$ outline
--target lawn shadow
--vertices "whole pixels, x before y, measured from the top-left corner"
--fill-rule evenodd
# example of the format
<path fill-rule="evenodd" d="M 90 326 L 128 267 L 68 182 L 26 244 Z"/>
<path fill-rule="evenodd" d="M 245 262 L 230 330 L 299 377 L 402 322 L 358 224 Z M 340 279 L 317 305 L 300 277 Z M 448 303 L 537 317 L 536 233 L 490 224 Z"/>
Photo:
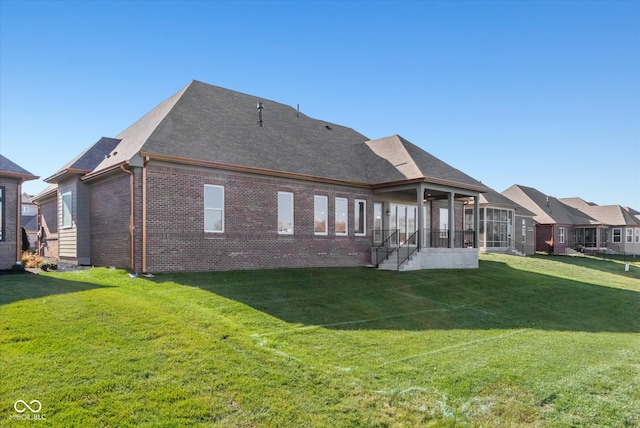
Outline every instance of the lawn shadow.
<path fill-rule="evenodd" d="M 406 330 L 455 329 L 511 329 L 530 328 L 565 331 L 606 332 L 640 332 L 640 292 L 596 285 L 512 268 L 505 263 L 497 261 L 481 261 L 479 270 L 428 270 L 409 272 L 388 272 L 365 268 L 301 269 L 194 274 L 187 276 L 158 275 L 156 281 L 173 280 L 185 285 L 199 288 L 242 303 L 284 321 L 295 324 L 345 330 L 364 329 Z"/>
<path fill-rule="evenodd" d="M 69 279 L 63 279 L 29 273 L 25 273 L 0 276 L 0 305 L 4 305 L 19 301 L 50 296 L 90 290 L 100 288 L 107 288 L 107 286 L 98 284 L 76 281 Z"/>

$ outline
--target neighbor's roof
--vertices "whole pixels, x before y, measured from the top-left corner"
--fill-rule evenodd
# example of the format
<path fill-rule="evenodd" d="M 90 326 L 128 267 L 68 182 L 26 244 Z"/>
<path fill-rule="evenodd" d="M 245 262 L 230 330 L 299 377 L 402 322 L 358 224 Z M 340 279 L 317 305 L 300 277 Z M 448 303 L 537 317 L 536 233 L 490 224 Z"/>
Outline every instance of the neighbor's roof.
<path fill-rule="evenodd" d="M 23 168 L 13 162 L 7 158 L 0 154 L 0 176 L 19 178 L 25 180 L 25 181 L 32 180 L 39 178 Z"/>
<path fill-rule="evenodd" d="M 397 135 L 373 141 L 351 128 L 311 118 L 287 105 L 196 81 L 192 82 L 177 93 L 163 102 L 117 136 L 118 144 L 109 151 L 110 157 L 103 156 L 89 173 L 90 177 L 128 162 L 138 156 L 214 166 L 239 167 L 256 171 L 285 173 L 306 177 L 369 185 L 417 179 L 480 191 L 489 190 L 481 183 L 429 154 Z M 262 103 L 262 127 L 259 123 L 258 103 Z"/>
<path fill-rule="evenodd" d="M 514 185 L 502 192 L 502 194 L 535 214 L 534 220 L 541 224 L 558 224 L 581 225 L 600 224 L 597 220 L 575 208 L 565 204 L 557 198 L 543 194 L 543 193 L 533 188 L 519 185 Z"/>
<path fill-rule="evenodd" d="M 577 197 L 572 198 L 561 198 L 560 201 L 581 211 L 598 221 L 599 223 L 612 226 L 633 225 L 640 225 L 640 219 L 633 215 L 630 210 L 619 205 L 614 205 L 600 206 L 593 203 L 589 203 Z"/>
<path fill-rule="evenodd" d="M 516 210 L 517 214 L 521 215 L 530 216 L 534 216 L 534 213 L 503 195 L 492 189 L 488 192 L 482 193 L 479 198 L 479 204 L 484 205 L 508 208 L 512 208 Z"/>

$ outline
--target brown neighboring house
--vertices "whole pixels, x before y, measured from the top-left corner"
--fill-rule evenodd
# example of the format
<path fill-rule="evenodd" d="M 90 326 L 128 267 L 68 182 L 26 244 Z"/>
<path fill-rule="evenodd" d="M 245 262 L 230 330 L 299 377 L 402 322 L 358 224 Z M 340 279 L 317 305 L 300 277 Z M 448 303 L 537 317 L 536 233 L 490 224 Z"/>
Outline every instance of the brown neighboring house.
<path fill-rule="evenodd" d="M 464 204 L 472 200 L 477 207 L 479 193 L 489 190 L 483 184 L 432 156 L 398 135 L 372 140 L 347 127 L 311 118 L 289 106 L 199 82 L 193 81 L 114 138 L 102 138 L 46 180 L 52 186 L 34 198 L 41 210 L 41 223 L 50 242 L 56 237 L 58 258 L 74 263 L 119 266 L 142 272 L 223 270 L 294 267 L 349 266 L 373 264 L 388 268 L 417 269 L 435 267 L 478 267 L 477 227 L 464 231 Z"/>
<path fill-rule="evenodd" d="M 22 235 L 21 231 L 22 201 L 22 182 L 39 178 L 23 168 L 14 163 L 0 154 L 0 270 L 6 270 L 11 268 L 17 261 L 21 260 Z"/>

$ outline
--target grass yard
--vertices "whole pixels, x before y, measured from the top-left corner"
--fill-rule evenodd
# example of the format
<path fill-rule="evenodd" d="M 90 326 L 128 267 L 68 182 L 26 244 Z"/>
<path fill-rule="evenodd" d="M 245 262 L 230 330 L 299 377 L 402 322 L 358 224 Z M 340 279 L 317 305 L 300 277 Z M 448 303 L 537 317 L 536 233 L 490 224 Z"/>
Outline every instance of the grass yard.
<path fill-rule="evenodd" d="M 479 269 L 406 272 L 383 272 L 365 268 L 311 269 L 158 275 L 154 278 L 130 278 L 125 271 L 99 268 L 76 272 L 0 276 L 0 426 L 76 427 L 97 426 L 379 427 L 390 426 L 522 427 L 640 426 L 640 264 L 633 263 L 628 273 L 620 261 L 551 256 L 524 258 L 482 254 Z M 42 409 L 36 413 L 27 410 L 18 400 Z"/>

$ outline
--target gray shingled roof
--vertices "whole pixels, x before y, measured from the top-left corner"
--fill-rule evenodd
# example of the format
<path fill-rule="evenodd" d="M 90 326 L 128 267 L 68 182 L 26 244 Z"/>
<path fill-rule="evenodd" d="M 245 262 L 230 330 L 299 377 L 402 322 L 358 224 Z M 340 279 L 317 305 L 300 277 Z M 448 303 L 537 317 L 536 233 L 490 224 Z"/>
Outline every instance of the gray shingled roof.
<path fill-rule="evenodd" d="M 117 136 L 118 144 L 111 152 L 112 156 L 103 159 L 93 168 L 94 174 L 130 160 L 137 155 L 172 158 L 178 161 L 195 161 L 286 173 L 369 185 L 424 178 L 429 181 L 482 191 L 487 190 L 481 183 L 429 154 L 401 137 L 395 136 L 373 141 L 350 128 L 309 117 L 288 106 L 272 101 L 196 81 L 192 82 L 165 101 Z M 262 103 L 263 126 L 259 126 L 258 103 Z M 396 163 L 398 152 L 402 161 Z"/>
<path fill-rule="evenodd" d="M 7 176 L 21 178 L 25 180 L 30 180 L 37 179 L 38 177 L 16 164 L 4 156 L 0 154 L 0 176 Z"/>
<path fill-rule="evenodd" d="M 54 174 L 46 179 L 44 181 L 55 181 L 56 178 L 62 176 L 67 173 L 80 173 L 85 174 L 92 171 L 106 158 L 111 155 L 112 152 L 120 142 L 120 140 L 106 137 L 103 137 L 77 156 L 60 169 Z"/>
<path fill-rule="evenodd" d="M 582 212 L 577 209 L 563 203 L 555 197 L 549 196 L 533 188 L 519 185 L 514 185 L 502 192 L 502 194 L 535 214 L 534 219 L 537 222 L 543 224 L 562 224 L 581 225 L 598 224 L 597 220 Z"/>
<path fill-rule="evenodd" d="M 534 216 L 535 214 L 507 197 L 496 191 L 492 189 L 488 192 L 480 194 L 479 201 L 480 205 L 489 205 L 493 206 L 511 208 L 515 209 L 518 214 L 529 216 Z"/>
<path fill-rule="evenodd" d="M 592 203 L 588 203 L 580 198 L 575 197 L 573 198 L 561 198 L 560 201 L 581 211 L 595 219 L 601 224 L 613 226 L 634 225 L 640 225 L 640 219 L 638 219 L 627 209 L 619 205 L 614 205 L 600 206 Z"/>

